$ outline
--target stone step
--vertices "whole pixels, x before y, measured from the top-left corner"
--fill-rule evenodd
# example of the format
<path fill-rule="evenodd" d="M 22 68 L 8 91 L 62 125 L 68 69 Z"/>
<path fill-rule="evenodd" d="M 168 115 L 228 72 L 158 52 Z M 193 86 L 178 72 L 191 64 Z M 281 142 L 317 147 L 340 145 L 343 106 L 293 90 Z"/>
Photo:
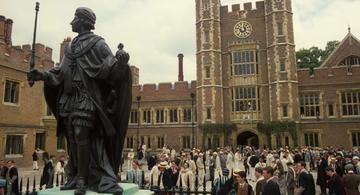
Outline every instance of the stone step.
<path fill-rule="evenodd" d="M 136 184 L 128 183 L 119 183 L 119 184 L 123 189 L 124 191 L 122 195 L 151 195 L 155 194 L 151 191 L 149 190 L 139 190 L 139 188 Z M 60 187 L 53 187 L 55 188 L 47 189 L 43 190 L 38 192 L 38 195 L 72 195 L 74 194 L 74 190 L 60 191 Z M 91 191 L 87 191 L 86 195 L 110 195 L 112 194 L 107 194 L 101 193 L 101 194 Z"/>

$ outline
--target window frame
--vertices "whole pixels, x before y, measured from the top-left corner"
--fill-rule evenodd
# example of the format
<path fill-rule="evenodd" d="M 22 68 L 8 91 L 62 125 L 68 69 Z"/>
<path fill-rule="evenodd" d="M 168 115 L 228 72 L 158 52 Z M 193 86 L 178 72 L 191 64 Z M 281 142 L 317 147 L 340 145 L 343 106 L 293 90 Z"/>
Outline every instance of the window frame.
<path fill-rule="evenodd" d="M 25 135 L 23 134 L 6 134 L 5 137 L 5 150 L 4 155 L 5 153 L 5 158 L 10 158 L 23 157 L 24 155 L 24 151 Z M 8 137 L 11 136 L 21 137 L 21 144 L 22 148 L 21 149 L 21 153 L 8 153 Z M 9 150 L 11 150 L 10 148 Z"/>
<path fill-rule="evenodd" d="M 22 82 L 19 80 L 7 77 L 4 78 L 3 91 L 2 89 L 3 93 L 3 97 L 2 100 L 3 105 L 12 106 L 20 107 L 18 106 L 20 106 L 21 98 L 21 94 Z M 9 82 L 18 83 L 17 103 L 14 103 L 5 101 L 6 93 L 6 84 L 9 80 Z"/>

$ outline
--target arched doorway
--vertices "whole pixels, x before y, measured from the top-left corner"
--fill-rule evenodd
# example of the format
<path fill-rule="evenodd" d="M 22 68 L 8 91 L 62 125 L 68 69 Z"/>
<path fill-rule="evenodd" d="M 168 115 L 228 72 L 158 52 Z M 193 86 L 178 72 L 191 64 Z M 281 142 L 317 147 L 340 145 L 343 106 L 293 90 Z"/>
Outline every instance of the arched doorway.
<path fill-rule="evenodd" d="M 254 147 L 258 148 L 259 146 L 259 140 L 258 135 L 255 134 L 255 133 L 248 131 L 247 131 L 240 133 L 237 137 L 237 145 L 253 146 Z"/>

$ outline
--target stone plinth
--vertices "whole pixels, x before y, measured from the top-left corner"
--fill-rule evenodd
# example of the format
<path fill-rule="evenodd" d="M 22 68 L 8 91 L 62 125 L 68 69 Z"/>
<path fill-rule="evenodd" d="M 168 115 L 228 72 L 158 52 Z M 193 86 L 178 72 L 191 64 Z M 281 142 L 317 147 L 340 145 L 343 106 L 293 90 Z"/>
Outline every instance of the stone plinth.
<path fill-rule="evenodd" d="M 122 195 L 151 195 L 155 194 L 151 191 L 147 190 L 139 190 L 139 188 L 136 184 L 128 183 L 119 183 L 119 184 L 123 189 L 124 191 Z M 56 188 L 46 189 L 38 192 L 38 195 L 74 195 L 74 190 L 60 191 L 60 187 L 54 187 Z M 97 193 L 92 191 L 91 191 L 87 191 L 86 195 L 112 195 L 110 194 Z"/>

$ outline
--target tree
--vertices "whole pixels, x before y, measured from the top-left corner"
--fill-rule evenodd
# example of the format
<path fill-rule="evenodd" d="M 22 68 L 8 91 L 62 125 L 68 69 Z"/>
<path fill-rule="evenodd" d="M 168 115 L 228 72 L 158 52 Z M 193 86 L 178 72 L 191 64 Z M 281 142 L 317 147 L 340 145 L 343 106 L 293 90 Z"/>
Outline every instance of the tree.
<path fill-rule="evenodd" d="M 308 49 L 303 48 L 296 52 L 297 64 L 298 68 L 308 68 L 312 69 L 316 67 L 319 67 L 327 58 L 337 47 L 340 43 L 340 42 L 335 40 L 333 41 L 329 41 L 326 46 L 324 50 L 314 46 Z"/>

